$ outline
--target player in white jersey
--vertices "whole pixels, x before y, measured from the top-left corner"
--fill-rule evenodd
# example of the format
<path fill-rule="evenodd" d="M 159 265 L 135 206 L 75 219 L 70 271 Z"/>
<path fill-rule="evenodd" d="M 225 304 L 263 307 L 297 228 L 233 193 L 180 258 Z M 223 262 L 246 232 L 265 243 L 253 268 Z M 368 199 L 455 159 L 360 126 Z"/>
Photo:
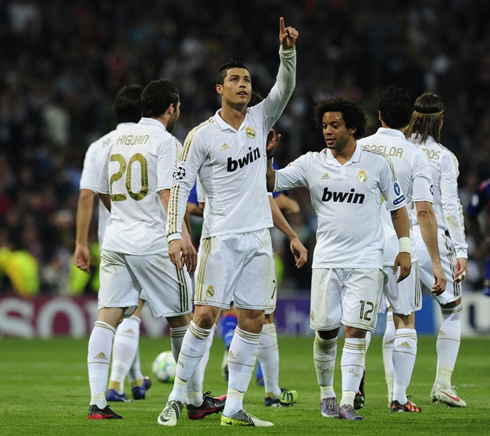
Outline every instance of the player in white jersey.
<path fill-rule="evenodd" d="M 198 262 L 194 317 L 183 343 L 173 389 L 166 406 L 158 418 L 159 425 L 175 426 L 183 406 L 185 386 L 199 361 L 207 338 L 221 310 L 229 308 L 232 300 L 238 312 L 238 324 L 230 348 L 228 394 L 220 425 L 272 426 L 273 424 L 254 417 L 243 409 L 243 397 L 249 385 L 256 359 L 256 351 L 264 321 L 264 310 L 274 310 L 275 273 L 270 232 L 272 221 L 269 200 L 264 180 L 266 169 L 266 140 L 270 129 L 281 115 L 295 87 L 296 56 L 295 45 L 298 33 L 293 27 L 286 27 L 281 16 L 279 29 L 280 51 L 280 66 L 275 84 L 266 98 L 256 106 L 248 107 L 252 92 L 252 79 L 249 71 L 243 63 L 235 61 L 223 65 L 217 75 L 216 91 L 221 97 L 222 106 L 213 117 L 192 130 L 186 138 L 182 161 L 177 170 L 175 182 L 172 187 L 167 228 L 170 258 L 180 269 L 181 257 L 185 260 L 187 254 L 182 246 L 181 223 L 189 191 L 198 175 L 205 195 L 206 203 Z"/>
<path fill-rule="evenodd" d="M 465 238 L 463 214 L 458 195 L 457 177 L 459 173 L 458 162 L 453 153 L 440 144 L 440 134 L 443 123 L 445 106 L 441 98 L 431 92 L 423 94 L 416 99 L 412 118 L 406 132 L 407 137 L 427 155 L 431 169 L 434 189 L 433 206 L 437 220 L 439 249 L 443 268 L 448 280 L 445 291 L 432 293 L 440 306 L 443 320 L 438 335 L 436 349 L 438 354 L 436 377 L 431 393 L 432 401 L 441 402 L 453 407 L 465 407 L 466 403 L 460 398 L 452 385 L 451 378 L 459 350 L 461 335 L 461 319 L 462 305 L 461 282 L 465 277 L 467 269 L 467 244 Z M 430 289 L 432 278 L 431 260 L 423 245 L 419 226 L 415 224 L 414 229 L 416 237 L 420 275 L 423 285 Z"/>
<path fill-rule="evenodd" d="M 312 287 L 310 325 L 316 332 L 314 343 L 314 363 L 321 394 L 321 415 L 327 417 L 337 417 L 348 420 L 362 420 L 353 407 L 353 403 L 365 366 L 366 332 L 375 330 L 381 288 L 384 238 L 381 221 L 382 199 L 384 197 L 400 242 L 400 250 L 394 262 L 394 274 L 400 270 L 398 282 L 408 276 L 411 267 L 408 213 L 405 207 L 406 201 L 389 160 L 384 154 L 360 146 L 355 140 L 363 136 L 366 123 L 365 115 L 358 103 L 346 98 L 336 97 L 320 102 L 315 111 L 317 124 L 322 130 L 327 148 L 319 152 L 307 152 L 283 169 L 275 171 L 272 165 L 273 149 L 268 147 L 268 162 L 267 179 L 268 189 L 277 191 L 299 187 L 308 188 L 318 221 L 317 240 L 313 258 Z M 345 340 L 342 356 L 342 398 L 338 407 L 333 385 L 333 378 L 337 348 L 337 339 L 341 325 L 344 326 Z"/>
<path fill-rule="evenodd" d="M 113 137 L 120 134 L 123 129 L 136 123 L 140 120 L 141 116 L 140 100 L 142 89 L 139 85 L 129 85 L 122 88 L 116 95 L 113 106 L 113 111 L 117 124 L 116 128 L 90 145 L 86 153 L 80 183 L 80 192 L 77 211 L 76 240 L 76 246 L 74 256 L 74 264 L 83 271 L 88 272 L 90 265 L 90 259 L 88 239 L 89 229 L 92 216 L 97 183 L 101 170 L 103 162 L 102 158 Z M 139 352 L 140 315 L 144 301 L 140 300 L 138 308 L 132 316 L 124 319 L 118 327 L 114 338 L 112 368 L 107 395 L 107 399 L 111 401 L 130 401 L 124 392 L 124 379 L 128 375 L 132 388 L 133 398 L 137 400 L 146 398 L 146 390 L 150 388 L 151 382 L 150 377 L 144 377 L 141 371 Z M 105 229 L 110 214 L 100 201 L 98 207 L 98 237 L 99 247 L 102 246 Z"/>
<path fill-rule="evenodd" d="M 408 211 L 415 207 L 417 220 L 432 262 L 433 292 L 444 291 L 446 281 L 439 257 L 436 219 L 432 206 L 432 181 L 428 161 L 424 153 L 408 141 L 400 130 L 407 126 L 411 117 L 413 106 L 407 91 L 391 85 L 381 94 L 378 106 L 378 115 L 381 126 L 376 133 L 357 142 L 373 150 L 382 152 L 390 157 L 397 176 L 397 180 L 406 196 Z M 396 255 L 397 236 L 393 227 L 387 209 L 382 209 L 382 217 L 385 239 L 383 254 L 384 274 L 383 291 L 391 309 L 387 317 L 386 330 L 383 339 L 383 356 L 390 408 L 392 412 L 421 412 L 421 408 L 407 399 L 406 391 L 409 385 L 415 362 L 417 351 L 417 333 L 415 327 L 415 312 L 421 309 L 422 305 L 421 287 L 418 278 L 417 257 L 412 233 L 412 267 L 409 277 L 397 284 L 393 274 L 394 259 Z"/>
<path fill-rule="evenodd" d="M 102 246 L 98 302 L 99 312 L 89 341 L 88 352 L 88 364 L 91 395 L 88 419 L 112 419 L 120 417 L 109 408 L 104 394 L 107 381 L 112 341 L 116 327 L 123 317 L 131 315 L 138 305 L 139 293 L 144 289 L 146 301 L 154 317 L 166 317 L 171 329 L 170 334 L 174 356 L 178 357 L 181 341 L 189 322 L 192 305 L 192 289 L 190 277 L 185 269 L 177 270 L 169 259 L 165 234 L 166 210 L 180 145 L 171 133 L 180 113 L 180 103 L 178 90 L 173 83 L 166 80 L 158 80 L 149 83 L 142 92 L 141 100 L 142 118 L 138 123 L 123 130 L 113 138 L 107 152 L 97 186 L 97 190 L 104 205 L 111 211 Z M 206 406 L 212 399 L 196 391 L 188 394 L 187 401 L 197 409 L 202 405 Z M 196 255 L 195 251 L 187 259 L 187 267 L 191 272 L 195 267 Z M 189 251 L 193 250 L 188 232 L 184 230 L 185 243 Z M 222 398 L 213 405 L 213 413 L 224 406 Z"/>

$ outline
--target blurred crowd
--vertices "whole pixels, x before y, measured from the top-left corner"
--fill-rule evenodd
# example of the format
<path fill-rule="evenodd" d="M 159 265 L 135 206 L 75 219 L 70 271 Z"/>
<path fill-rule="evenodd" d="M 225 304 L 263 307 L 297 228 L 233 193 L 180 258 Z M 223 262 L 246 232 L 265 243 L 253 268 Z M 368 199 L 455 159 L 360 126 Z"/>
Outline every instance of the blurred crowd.
<path fill-rule="evenodd" d="M 216 73 L 220 65 L 232 57 L 244 60 L 252 74 L 254 89 L 265 96 L 275 80 L 278 64 L 278 25 L 280 16 L 299 30 L 297 85 L 293 97 L 275 129 L 283 135 L 276 159 L 282 167 L 305 151 L 323 149 L 323 138 L 313 122 L 313 106 L 322 98 L 340 94 L 356 99 L 363 105 L 369 120 L 368 135 L 377 129 L 377 95 L 391 83 L 407 88 L 414 99 L 425 90 L 440 94 L 447 106 L 441 141 L 460 159 L 460 199 L 465 206 L 478 182 L 490 176 L 490 35 L 488 23 L 490 4 L 487 0 L 424 0 L 380 2 L 375 0 L 253 0 L 243 2 L 188 0 L 165 0 L 149 2 L 94 0 L 3 0 L 0 6 L 0 45 L 2 49 L 0 65 L 0 294 L 15 291 L 22 295 L 84 293 L 97 288 L 97 279 L 78 276 L 72 265 L 79 180 L 85 152 L 90 143 L 116 126 L 110 109 L 115 95 L 121 86 L 132 83 L 143 85 L 162 76 L 175 82 L 181 91 L 182 113 L 174 133 L 182 142 L 190 129 L 216 112 L 219 104 L 214 88 Z M 316 224 L 307 193 L 297 189 L 289 194 L 300 203 L 301 212 L 288 217 L 312 255 Z M 309 289 L 310 267 L 297 272 L 284 240 L 276 236 L 276 250 L 284 265 L 283 289 Z M 469 290 L 481 285 L 480 258 L 469 235 L 471 263 L 466 285 Z M 96 244 L 95 221 L 93 239 Z M 98 249 L 94 244 L 94 260 Z"/>

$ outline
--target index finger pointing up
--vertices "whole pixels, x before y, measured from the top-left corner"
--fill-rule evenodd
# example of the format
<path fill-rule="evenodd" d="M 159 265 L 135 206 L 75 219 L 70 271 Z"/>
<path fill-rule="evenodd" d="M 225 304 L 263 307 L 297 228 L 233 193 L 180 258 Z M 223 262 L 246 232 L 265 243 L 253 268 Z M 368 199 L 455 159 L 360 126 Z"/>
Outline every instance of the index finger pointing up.
<path fill-rule="evenodd" d="M 282 17 L 280 17 L 280 34 L 283 34 L 285 30 L 284 18 Z"/>

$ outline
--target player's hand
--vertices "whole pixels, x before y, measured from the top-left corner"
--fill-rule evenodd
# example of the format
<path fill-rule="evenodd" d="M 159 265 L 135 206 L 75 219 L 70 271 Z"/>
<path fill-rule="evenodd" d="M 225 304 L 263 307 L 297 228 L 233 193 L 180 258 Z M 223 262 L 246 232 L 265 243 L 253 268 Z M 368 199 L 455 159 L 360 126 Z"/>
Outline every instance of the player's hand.
<path fill-rule="evenodd" d="M 74 253 L 73 262 L 75 266 L 86 273 L 89 273 L 90 265 L 90 252 L 88 246 L 77 245 Z"/>
<path fill-rule="evenodd" d="M 168 244 L 168 252 L 171 262 L 179 269 L 183 269 L 183 263 L 182 259 L 183 243 L 181 239 L 177 239 L 170 241 Z"/>
<path fill-rule="evenodd" d="M 298 37 L 300 33 L 296 29 L 290 26 L 285 27 L 284 18 L 280 16 L 280 28 L 279 37 L 282 48 L 285 50 L 293 48 Z"/>
<path fill-rule="evenodd" d="M 404 252 L 399 252 L 395 260 L 394 266 L 394 270 L 393 274 L 398 274 L 399 269 L 399 273 L 398 277 L 397 282 L 398 283 L 405 279 L 410 274 L 411 268 L 411 258 L 410 253 Z"/>
<path fill-rule="evenodd" d="M 295 259 L 295 263 L 297 268 L 301 268 L 302 267 L 306 264 L 308 251 L 304 245 L 301 242 L 298 237 L 296 237 L 290 241 L 290 249 Z"/>
<path fill-rule="evenodd" d="M 275 155 L 274 154 L 275 150 L 279 144 L 281 138 L 281 134 L 276 134 L 276 133 L 274 129 L 270 129 L 269 134 L 268 132 L 266 147 L 266 152 L 267 156 Z"/>
<path fill-rule="evenodd" d="M 195 271 L 197 264 L 197 252 L 194 246 L 190 237 L 185 234 L 183 235 L 182 254 L 182 259 L 189 273 L 193 273 Z"/>
<path fill-rule="evenodd" d="M 438 265 L 433 265 L 433 271 L 435 282 L 434 280 L 434 284 L 432 287 L 431 292 L 436 295 L 440 295 L 441 294 L 445 291 L 446 287 L 447 280 L 443 270 L 440 264 Z"/>
<path fill-rule="evenodd" d="M 465 277 L 467 273 L 467 259 L 465 258 L 457 258 L 456 261 L 456 270 L 454 275 L 454 279 L 455 283 L 458 283 L 462 281 Z"/>

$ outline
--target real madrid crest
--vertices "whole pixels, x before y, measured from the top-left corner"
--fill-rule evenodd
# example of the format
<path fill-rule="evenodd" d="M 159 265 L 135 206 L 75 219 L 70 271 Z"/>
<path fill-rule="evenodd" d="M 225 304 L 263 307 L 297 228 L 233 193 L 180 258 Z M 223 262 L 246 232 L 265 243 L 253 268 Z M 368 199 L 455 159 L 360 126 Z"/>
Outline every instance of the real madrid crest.
<path fill-rule="evenodd" d="M 366 172 L 364 170 L 360 170 L 358 175 L 357 178 L 358 182 L 362 183 L 366 182 L 368 178 Z"/>
<path fill-rule="evenodd" d="M 251 127 L 247 127 L 246 129 L 246 133 L 247 137 L 251 139 L 255 138 L 256 134 L 256 133 Z"/>
<path fill-rule="evenodd" d="M 214 296 L 215 292 L 214 287 L 211 285 L 209 285 L 206 291 L 206 295 L 209 297 L 210 297 Z"/>

